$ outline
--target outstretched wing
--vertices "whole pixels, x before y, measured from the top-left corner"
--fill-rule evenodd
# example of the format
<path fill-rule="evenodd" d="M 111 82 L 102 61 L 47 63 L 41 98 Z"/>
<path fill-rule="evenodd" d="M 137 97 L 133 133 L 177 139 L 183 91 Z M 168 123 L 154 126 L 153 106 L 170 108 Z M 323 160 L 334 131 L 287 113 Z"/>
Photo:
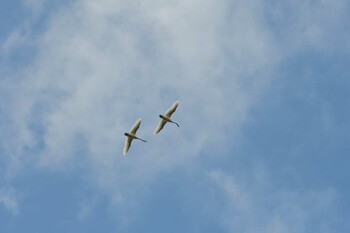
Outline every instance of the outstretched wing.
<path fill-rule="evenodd" d="M 126 137 L 124 148 L 123 152 L 124 156 L 126 155 L 131 145 L 131 143 L 133 139 L 129 137 Z"/>
<path fill-rule="evenodd" d="M 141 123 L 141 118 L 139 118 L 132 127 L 130 131 L 130 133 L 135 135 Z"/>
<path fill-rule="evenodd" d="M 158 125 L 154 132 L 154 134 L 158 134 L 163 128 L 166 123 L 166 121 L 165 120 L 161 120 Z"/>
<path fill-rule="evenodd" d="M 176 101 L 167 111 L 165 114 L 165 116 L 166 116 L 170 118 L 173 113 L 174 113 L 176 109 L 179 104 L 179 101 Z"/>

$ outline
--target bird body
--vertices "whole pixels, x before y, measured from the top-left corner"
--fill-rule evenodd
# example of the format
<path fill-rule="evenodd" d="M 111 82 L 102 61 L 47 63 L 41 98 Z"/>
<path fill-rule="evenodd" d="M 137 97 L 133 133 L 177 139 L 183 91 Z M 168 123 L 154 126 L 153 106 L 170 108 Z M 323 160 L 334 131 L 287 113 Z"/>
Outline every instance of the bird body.
<path fill-rule="evenodd" d="M 158 134 L 163 128 L 167 122 L 173 123 L 177 125 L 179 128 L 179 124 L 175 122 L 170 118 L 171 116 L 176 110 L 179 104 L 179 101 L 176 101 L 167 111 L 164 115 L 160 115 L 158 116 L 162 119 L 159 123 L 157 127 L 154 132 L 154 134 Z"/>
<path fill-rule="evenodd" d="M 133 139 L 137 139 L 143 141 L 143 142 L 147 142 L 147 141 L 140 138 L 133 134 L 127 133 L 123 134 L 128 137 Z"/>
<path fill-rule="evenodd" d="M 175 124 L 179 127 L 178 123 L 177 123 L 173 121 L 168 117 L 167 116 L 159 115 L 160 118 L 164 120 L 162 121 L 165 121 L 164 125 L 166 122 L 170 122 Z"/>
<path fill-rule="evenodd" d="M 141 140 L 141 141 L 145 142 L 147 141 L 136 136 L 136 133 L 141 123 L 141 118 L 139 118 L 132 127 L 129 132 L 130 133 L 124 133 L 124 134 L 126 137 L 123 153 L 125 157 L 131 145 L 132 140 L 135 139 Z"/>

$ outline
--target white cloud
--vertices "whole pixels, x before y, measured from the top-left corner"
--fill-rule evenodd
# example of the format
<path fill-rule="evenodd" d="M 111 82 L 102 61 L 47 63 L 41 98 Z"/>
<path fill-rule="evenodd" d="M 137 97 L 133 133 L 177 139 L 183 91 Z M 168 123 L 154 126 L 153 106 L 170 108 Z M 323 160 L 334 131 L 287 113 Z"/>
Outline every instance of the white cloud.
<path fill-rule="evenodd" d="M 332 188 L 317 191 L 311 190 L 300 191 L 285 189 L 277 189 L 269 184 L 274 181 L 269 178 L 265 177 L 263 182 L 254 178 L 250 181 L 249 185 L 236 182 L 233 176 L 222 171 L 213 171 L 208 175 L 214 183 L 220 188 L 219 197 L 223 198 L 224 205 L 221 211 L 220 210 L 222 222 L 230 232 L 284 232 L 288 233 L 297 232 L 334 232 L 333 226 L 337 223 L 335 206 L 337 202 L 337 192 Z"/>
<path fill-rule="evenodd" d="M 350 6 L 348 1 L 344 0 L 338 0 L 334 1 L 330 0 L 319 0 L 317 1 L 306 1 L 302 2 L 296 1 L 272 2 L 272 4 L 267 4 L 268 8 L 267 11 L 269 14 L 269 20 L 272 25 L 276 26 L 276 34 L 283 43 L 285 52 L 292 55 L 296 52 L 305 50 L 306 49 L 313 49 L 322 53 L 335 51 L 340 52 L 345 48 L 349 51 L 349 34 L 346 30 L 347 26 L 344 23 L 347 19 Z"/>
<path fill-rule="evenodd" d="M 44 0 L 23 0 L 23 4 L 27 7 L 31 9 L 32 9 L 33 13 L 36 15 L 40 13 L 44 10 L 45 3 L 48 1 Z"/>
<path fill-rule="evenodd" d="M 89 166 L 94 178 L 103 186 L 121 188 L 114 183 L 136 182 L 140 178 L 148 180 L 160 171 L 174 167 L 196 156 L 206 141 L 220 140 L 221 131 L 228 123 L 233 129 L 244 120 L 246 112 L 257 97 L 254 93 L 260 89 L 260 82 L 265 82 L 267 78 L 264 69 L 276 64 L 276 55 L 267 60 L 264 54 L 276 54 L 272 37 L 260 22 L 259 9 L 243 2 L 241 6 L 247 14 L 232 14 L 226 10 L 227 1 L 208 1 L 205 5 L 198 1 L 180 1 L 172 3 L 154 1 L 150 5 L 133 1 L 103 1 L 96 7 L 93 1 L 78 1 L 50 18 L 48 30 L 41 36 L 39 52 L 34 64 L 25 71 L 20 85 L 15 88 L 14 105 L 20 106 L 10 112 L 20 137 L 7 139 L 7 143 L 16 145 L 20 148 L 36 147 L 41 140 L 45 145 L 38 159 L 39 165 L 59 170 L 73 168 L 81 164 Z M 144 118 L 139 133 L 151 141 L 146 145 L 134 144 L 127 159 L 119 156 L 123 143 L 123 134 L 139 116 Z M 157 115 L 167 109 L 177 98 L 182 103 L 174 116 L 182 126 L 178 131 L 170 127 L 161 135 L 154 138 L 151 134 L 158 121 Z M 21 154 L 22 150 L 12 153 Z M 259 77 L 254 77 L 259 71 Z M 40 133 L 35 132 L 39 127 Z"/>
<path fill-rule="evenodd" d="M 78 219 L 82 221 L 88 219 L 92 214 L 96 205 L 97 201 L 97 199 L 95 198 L 89 198 L 83 197 L 84 199 L 80 204 L 79 210 L 77 216 Z"/>
<path fill-rule="evenodd" d="M 19 30 L 14 30 L 3 43 L 1 46 L 1 48 L 2 52 L 7 53 L 10 51 L 23 45 L 26 39 L 26 37 L 23 32 Z"/>
<path fill-rule="evenodd" d="M 11 120 L 11 124 L 2 127 L 9 134 L 1 135 L 2 146 L 13 161 L 29 160 L 44 169 L 54 169 L 60 171 L 72 171 L 84 167 L 85 174 L 92 182 L 108 192 L 116 203 L 122 203 L 127 192 L 129 197 L 137 193 L 132 191 L 155 179 L 162 172 L 191 162 L 208 142 L 216 146 L 216 151 L 226 151 L 222 148 L 227 130 L 236 131 L 244 121 L 249 110 L 274 77 L 279 63 L 296 48 L 298 43 L 287 38 L 289 34 L 295 35 L 309 31 L 308 42 L 318 40 L 320 35 L 329 35 L 327 30 L 314 25 L 313 20 L 306 18 L 305 27 L 300 28 L 300 20 L 287 27 L 287 36 L 280 41 L 275 29 L 268 22 L 264 6 L 260 1 L 204 1 L 192 0 L 143 2 L 139 1 L 79 0 L 57 10 L 48 18 L 47 30 L 38 36 L 38 54 L 24 71 L 15 74 L 21 76 L 20 82 L 6 83 L 2 81 L 1 89 L 12 89 L 7 94 L 9 100 L 0 104 Z M 181 125 L 180 129 L 168 126 L 161 135 L 153 136 L 152 132 L 158 121 L 157 115 L 163 112 L 178 98 L 181 103 L 174 117 Z M 144 119 L 138 134 L 150 142 L 144 144 L 134 143 L 127 158 L 122 158 L 123 135 L 140 116 Z M 244 203 L 241 208 L 249 208 L 249 198 L 237 191 L 231 180 L 227 180 L 226 189 Z M 273 225 L 280 228 L 279 219 L 275 219 Z M 29 153 L 33 154 L 30 158 L 23 156 Z"/>
<path fill-rule="evenodd" d="M 12 214 L 15 215 L 19 214 L 19 208 L 18 204 L 19 198 L 18 194 L 16 194 L 14 190 L 10 188 L 1 188 L 0 191 L 0 204 L 2 204 L 4 208 Z"/>
<path fill-rule="evenodd" d="M 235 177 L 228 176 L 224 173 L 219 171 L 212 171 L 209 175 L 211 179 L 221 187 L 228 197 L 229 203 L 232 207 L 233 208 L 240 210 L 238 211 L 246 212 L 251 211 L 252 205 L 250 198 L 251 199 L 248 195 L 247 191 L 242 190 L 242 186 L 241 188 L 236 182 L 234 178 Z"/>

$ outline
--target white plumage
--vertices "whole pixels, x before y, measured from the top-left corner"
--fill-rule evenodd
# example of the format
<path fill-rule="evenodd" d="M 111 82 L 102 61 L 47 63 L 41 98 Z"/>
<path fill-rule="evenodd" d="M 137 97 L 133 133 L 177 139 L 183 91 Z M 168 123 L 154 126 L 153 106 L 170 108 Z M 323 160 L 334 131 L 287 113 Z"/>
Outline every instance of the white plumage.
<path fill-rule="evenodd" d="M 146 141 L 136 136 L 136 133 L 141 123 L 141 118 L 139 118 L 132 127 L 129 132 L 124 134 L 126 137 L 124 148 L 123 152 L 124 156 L 126 155 L 131 145 L 132 140 L 135 139 L 142 140 L 140 141 L 146 142 Z"/>
<path fill-rule="evenodd" d="M 176 101 L 167 111 L 165 114 L 166 115 L 160 115 L 158 116 L 162 119 L 159 123 L 157 127 L 154 132 L 154 134 L 158 134 L 163 128 L 167 122 L 168 122 L 176 124 L 179 128 L 179 124 L 175 122 L 170 118 L 171 116 L 176 110 L 179 104 L 179 101 Z"/>

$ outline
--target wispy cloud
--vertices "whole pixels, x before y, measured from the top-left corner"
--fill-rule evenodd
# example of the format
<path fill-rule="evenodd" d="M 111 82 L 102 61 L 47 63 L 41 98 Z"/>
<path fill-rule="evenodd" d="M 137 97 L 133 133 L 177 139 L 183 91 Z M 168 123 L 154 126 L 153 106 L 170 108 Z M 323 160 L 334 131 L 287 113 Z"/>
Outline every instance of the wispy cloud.
<path fill-rule="evenodd" d="M 11 214 L 16 215 L 20 213 L 19 208 L 19 195 L 11 188 L 0 188 L 0 202 L 6 210 L 10 212 Z"/>
<path fill-rule="evenodd" d="M 336 1 L 336 6 L 327 1 L 307 2 L 301 5 L 292 2 L 275 4 L 271 2 L 266 5 L 259 1 L 237 1 L 215 0 L 204 1 L 192 0 L 139 2 L 141 1 L 79 0 L 70 3 L 54 12 L 48 17 L 46 30 L 36 36 L 37 53 L 24 69 L 12 74 L 18 78 L 14 81 L 1 81 L 0 88 L 6 91 L 0 103 L 1 110 L 9 120 L 9 124 L 3 125 L 0 143 L 11 164 L 26 163 L 45 169 L 74 172 L 80 169 L 84 171 L 83 175 L 98 189 L 105 190 L 110 196 L 113 203 L 120 204 L 138 194 L 137 190 L 156 179 L 159 174 L 190 163 L 196 158 L 207 143 L 216 146 L 213 150 L 224 153 L 227 149 L 223 147 L 228 130 L 237 132 L 261 94 L 279 74 L 278 66 L 304 46 L 319 44 L 316 48 L 328 46 L 325 42 L 334 35 L 330 27 L 340 21 L 343 16 L 333 13 L 341 10 L 346 5 L 345 1 Z M 255 202 L 251 193 L 240 186 L 235 179 L 219 172 L 210 174 L 212 178 L 230 197 L 231 204 L 250 214 Z M 139 133 L 151 142 L 142 145 L 134 144 L 127 158 L 122 158 L 123 134 L 139 116 L 143 118 Z M 180 129 L 169 127 L 159 136 L 151 135 L 158 120 L 157 115 L 166 110 L 177 98 L 181 103 L 174 117 L 181 125 Z M 284 215 L 278 214 L 269 220 L 273 231 L 286 231 Z M 301 208 L 304 200 L 310 198 L 305 194 L 297 194 L 297 197 L 288 197 L 297 202 L 295 209 Z M 82 218 L 89 213 L 89 207 L 81 211 Z M 43 5 L 32 5 L 41 12 Z M 332 191 L 325 191 L 324 196 L 332 196 Z M 279 197 L 282 206 L 288 202 Z M 287 207 L 288 212 L 295 207 Z M 33 1 L 26 1 L 31 6 Z"/>
<path fill-rule="evenodd" d="M 15 48 L 17 48 L 23 45 L 26 39 L 26 37 L 23 33 L 22 31 L 16 30 L 14 31 L 13 31 L 3 43 L 1 47 L 2 52 L 7 53 Z"/>
<path fill-rule="evenodd" d="M 79 210 L 77 216 L 78 219 L 82 221 L 87 219 L 91 216 L 94 211 L 95 205 L 96 207 L 97 199 L 95 198 L 89 198 L 83 197 L 83 199 L 81 203 L 80 204 Z"/>
<path fill-rule="evenodd" d="M 240 4 L 244 14 L 233 14 L 226 9 L 227 1 L 205 3 L 181 1 L 172 4 L 153 1 L 152 5 L 121 2 L 117 4 L 107 1 L 97 7 L 90 1 L 78 1 L 50 18 L 48 30 L 40 37 L 40 49 L 33 65 L 27 68 L 19 85 L 14 87 L 13 105 L 17 109 L 8 109 L 19 137 L 10 137 L 5 142 L 24 148 L 36 148 L 39 165 L 59 170 L 73 168 L 80 164 L 89 166 L 94 178 L 102 186 L 114 187 L 117 179 L 121 186 L 125 181 L 135 182 L 140 179 L 149 179 L 160 171 L 176 166 L 196 156 L 207 140 L 220 137 L 222 128 L 228 124 L 233 128 L 239 125 L 261 88 L 260 84 L 269 79 L 267 70 L 276 64 L 277 55 L 272 34 L 261 24 L 259 9 L 250 4 Z M 150 138 L 157 121 L 157 115 L 165 110 L 176 99 L 182 101 L 176 116 L 183 125 L 180 132 L 170 129 L 180 139 L 175 142 L 165 133 L 142 148 L 135 145 L 127 162 L 119 157 L 123 142 L 123 133 L 137 117 L 142 116 L 144 120 L 139 132 Z M 268 60 L 264 54 L 271 54 Z M 20 154 L 25 152 L 16 150 Z"/>
<path fill-rule="evenodd" d="M 312 232 L 316 231 L 321 232 L 330 232 L 334 231 L 333 227 L 337 225 L 336 205 L 338 198 L 337 192 L 332 188 L 328 188 L 324 190 L 308 190 L 302 191 L 283 189 L 277 189 L 271 185 L 272 179 L 265 177 L 263 182 L 254 179 L 247 185 L 246 183 L 238 184 L 233 176 L 222 171 L 213 171 L 208 175 L 216 185 L 221 189 L 222 193 L 219 191 L 219 198 L 223 198 L 224 208 L 221 212 L 222 223 L 226 225 L 230 232 L 257 232 Z"/>

